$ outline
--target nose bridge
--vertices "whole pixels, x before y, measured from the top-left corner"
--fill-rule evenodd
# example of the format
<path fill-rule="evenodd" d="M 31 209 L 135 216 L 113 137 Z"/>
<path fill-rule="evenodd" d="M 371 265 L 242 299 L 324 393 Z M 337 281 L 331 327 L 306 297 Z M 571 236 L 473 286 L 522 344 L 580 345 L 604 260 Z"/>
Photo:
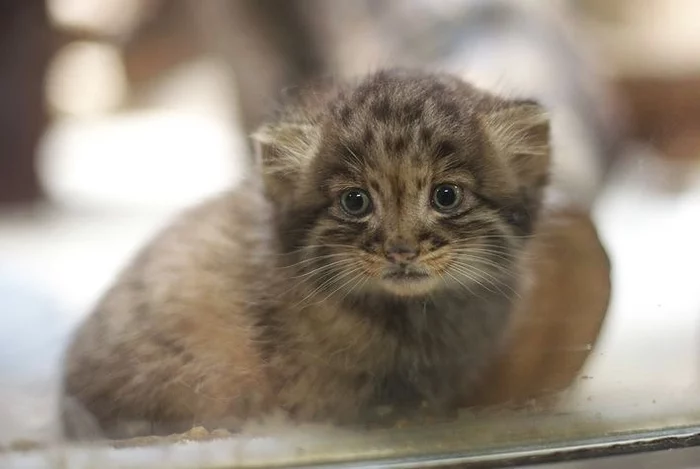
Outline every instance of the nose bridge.
<path fill-rule="evenodd" d="M 418 249 L 417 237 L 415 233 L 415 220 L 412 219 L 410 211 L 400 208 L 401 204 L 397 203 L 398 207 L 394 210 L 390 221 L 386 228 L 386 233 L 384 249 L 388 253 L 394 252 L 403 253 L 415 253 Z"/>
<path fill-rule="evenodd" d="M 417 247 L 416 224 L 415 214 L 413 208 L 416 202 L 412 199 L 415 195 L 413 190 L 407 183 L 405 179 L 405 175 L 395 174 L 390 183 L 392 187 L 391 193 L 393 194 L 390 206 L 387 209 L 384 217 L 385 239 L 385 250 L 388 252 L 392 250 L 407 251 L 416 251 Z"/>
<path fill-rule="evenodd" d="M 406 205 L 399 200 L 395 200 L 393 206 L 390 210 L 391 214 L 387 216 L 385 221 L 386 237 L 387 241 L 400 241 L 409 242 L 413 236 L 412 237 L 413 226 L 414 224 Z"/>

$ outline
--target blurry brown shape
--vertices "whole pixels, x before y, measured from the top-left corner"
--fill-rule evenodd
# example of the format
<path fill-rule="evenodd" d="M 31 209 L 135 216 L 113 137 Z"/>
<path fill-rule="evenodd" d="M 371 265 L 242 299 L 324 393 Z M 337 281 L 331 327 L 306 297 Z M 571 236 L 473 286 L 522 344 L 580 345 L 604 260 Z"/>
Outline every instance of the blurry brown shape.
<path fill-rule="evenodd" d="M 613 1 L 607 0 L 575 0 L 577 1 L 571 2 L 572 6 L 578 10 L 578 12 L 600 21 L 608 23 L 622 23 L 629 15 L 629 10 L 637 5 L 631 5 L 630 1 L 617 0 Z"/>
<path fill-rule="evenodd" d="M 36 149 L 48 121 L 45 105 L 44 79 L 52 51 L 52 33 L 49 25 L 45 3 L 41 0 L 3 0 L 0 4 L 0 104 L 0 198 L 0 204 L 34 202 L 43 197 L 36 166 Z"/>
<path fill-rule="evenodd" d="M 700 159 L 700 74 L 671 77 L 631 77 L 620 80 L 617 85 L 619 91 L 629 108 L 630 125 L 633 136 L 653 145 L 667 157 L 674 159 Z"/>
<path fill-rule="evenodd" d="M 200 32 L 192 18 L 188 0 L 149 0 L 143 17 L 130 36 L 122 42 L 122 51 L 125 69 L 129 83 L 138 91 L 140 86 L 147 86 L 166 72 L 188 60 L 192 60 L 204 52 L 203 46 L 200 39 Z"/>
<path fill-rule="evenodd" d="M 326 70 L 325 55 L 321 31 L 323 19 L 322 0 L 239 0 L 232 2 L 224 0 L 197 2 L 200 28 L 211 49 L 218 52 L 231 67 L 236 79 L 238 91 L 238 103 L 244 132 L 249 135 L 263 122 L 279 100 L 280 93 L 286 88 L 299 86 L 320 75 Z"/>
<path fill-rule="evenodd" d="M 530 295 L 523 299 L 514 323 L 511 338 L 505 351 L 488 371 L 484 382 L 470 404 L 477 405 L 489 405 L 505 403 L 524 403 L 533 398 L 563 390 L 573 384 L 595 344 L 607 311 L 611 291 L 609 259 L 597 235 L 597 231 L 588 214 L 564 211 L 550 213 L 542 223 L 539 236 L 530 254 L 535 269 L 532 279 L 535 283 Z"/>
<path fill-rule="evenodd" d="M 128 80 L 138 94 L 139 87 L 146 85 L 169 69 L 205 53 L 211 53 L 222 59 L 230 68 L 235 78 L 235 85 L 238 90 L 238 107 L 244 132 L 248 135 L 261 124 L 279 101 L 280 94 L 287 88 L 301 85 L 323 73 L 326 67 L 322 33 L 323 26 L 322 3 L 317 0 L 208 0 L 204 2 L 193 2 L 185 0 L 152 1 L 152 10 L 122 45 Z"/>

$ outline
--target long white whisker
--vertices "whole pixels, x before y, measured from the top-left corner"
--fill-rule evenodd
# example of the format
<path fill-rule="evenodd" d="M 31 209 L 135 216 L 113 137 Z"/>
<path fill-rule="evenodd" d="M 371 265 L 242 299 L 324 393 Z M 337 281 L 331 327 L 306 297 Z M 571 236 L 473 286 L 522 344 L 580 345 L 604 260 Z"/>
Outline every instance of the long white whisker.
<path fill-rule="evenodd" d="M 338 244 L 328 243 L 326 244 L 320 244 L 306 245 L 300 248 L 291 251 L 279 253 L 276 255 L 283 256 L 289 256 L 306 252 L 310 250 L 317 249 L 326 248 L 345 249 L 349 250 L 356 249 L 356 246 L 345 244 Z"/>
<path fill-rule="evenodd" d="M 326 287 L 358 271 L 361 267 L 357 267 L 348 271 L 340 272 L 332 276 L 317 287 L 303 299 L 299 302 L 294 305 L 295 307 L 303 303 L 314 296 L 320 291 L 321 291 Z"/>
<path fill-rule="evenodd" d="M 446 270 L 445 273 L 458 283 L 464 288 L 471 294 L 476 296 L 482 300 L 484 300 L 482 296 L 475 292 L 454 275 L 453 274 Z"/>
<path fill-rule="evenodd" d="M 505 296 L 505 293 L 496 287 L 492 282 L 485 278 L 480 276 L 475 272 L 473 272 L 457 265 L 453 264 L 451 268 L 462 276 L 466 277 L 473 282 L 492 293 L 499 293 Z M 494 286 L 496 290 L 491 289 L 489 285 Z M 483 283 L 488 281 L 488 285 Z"/>
<path fill-rule="evenodd" d="M 303 274 L 299 275 L 288 277 L 292 279 L 303 278 L 308 277 L 341 265 L 346 264 L 354 263 L 355 261 L 351 259 L 346 258 L 329 263 L 318 267 Z"/>
<path fill-rule="evenodd" d="M 330 298 L 336 293 L 344 287 L 349 284 L 355 281 L 362 276 L 362 272 L 358 272 L 360 273 L 357 273 L 348 280 L 341 285 L 336 288 L 322 299 L 317 303 L 320 303 L 326 301 Z M 353 272 L 355 272 L 358 270 L 362 270 L 358 268 L 359 269 L 354 269 Z"/>
<path fill-rule="evenodd" d="M 324 301 L 329 298 L 346 285 L 352 281 L 355 282 L 351 288 L 346 291 L 341 300 L 348 296 L 362 281 L 363 283 L 363 276 L 361 271 L 360 273 L 354 276 L 350 281 L 345 283 L 339 287 L 325 298 L 321 301 Z M 364 281 L 368 280 L 365 276 Z"/>
<path fill-rule="evenodd" d="M 485 288 L 487 284 L 493 287 L 500 294 L 504 296 L 509 297 L 508 293 L 507 293 L 501 288 L 502 282 L 498 281 L 495 277 L 491 276 L 488 272 L 477 269 L 472 268 L 470 269 L 466 269 L 462 267 L 455 267 L 456 270 L 461 269 L 463 275 L 467 271 L 473 275 L 481 281 Z M 487 288 L 490 291 L 495 293 L 493 289 Z"/>
<path fill-rule="evenodd" d="M 502 263 L 496 262 L 490 259 L 478 256 L 472 255 L 474 254 L 468 255 L 468 254 L 454 260 L 454 261 L 466 267 L 471 267 L 475 264 L 481 264 L 485 266 L 491 267 L 495 273 L 502 274 L 512 274 L 513 270 L 510 265 L 503 265 Z"/>
<path fill-rule="evenodd" d="M 491 274 L 486 270 L 477 268 L 473 265 L 468 264 L 458 261 L 454 261 L 453 264 L 455 270 L 459 270 L 463 272 L 467 271 L 472 274 L 494 286 L 502 295 L 509 297 L 510 296 L 499 287 L 503 286 L 505 287 L 516 296 L 520 296 L 513 288 L 504 281 Z M 502 271 L 508 275 L 509 271 Z M 501 267 L 497 264 L 492 264 L 497 267 Z"/>
<path fill-rule="evenodd" d="M 491 250 L 475 248 L 471 249 L 467 248 L 463 248 L 461 249 L 452 249 L 451 251 L 456 254 L 464 254 L 469 255 L 474 253 L 487 255 L 494 258 L 509 262 L 513 261 L 518 259 L 518 256 L 503 253 L 499 253 Z"/>
<path fill-rule="evenodd" d="M 291 280 L 297 280 L 282 294 L 286 294 L 302 285 L 316 277 L 345 265 L 351 265 L 355 262 L 350 259 L 345 259 L 341 261 L 338 261 L 332 265 L 328 264 L 327 265 L 323 265 L 305 274 L 291 277 L 288 278 Z"/>

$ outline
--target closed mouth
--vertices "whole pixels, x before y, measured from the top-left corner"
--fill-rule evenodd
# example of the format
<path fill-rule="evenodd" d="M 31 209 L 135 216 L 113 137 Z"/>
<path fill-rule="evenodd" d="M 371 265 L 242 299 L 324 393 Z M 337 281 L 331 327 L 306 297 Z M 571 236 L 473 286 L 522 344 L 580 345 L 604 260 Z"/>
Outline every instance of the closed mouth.
<path fill-rule="evenodd" d="M 410 269 L 396 269 L 386 272 L 383 276 L 383 278 L 395 281 L 414 281 L 427 279 L 429 276 L 426 272 Z"/>

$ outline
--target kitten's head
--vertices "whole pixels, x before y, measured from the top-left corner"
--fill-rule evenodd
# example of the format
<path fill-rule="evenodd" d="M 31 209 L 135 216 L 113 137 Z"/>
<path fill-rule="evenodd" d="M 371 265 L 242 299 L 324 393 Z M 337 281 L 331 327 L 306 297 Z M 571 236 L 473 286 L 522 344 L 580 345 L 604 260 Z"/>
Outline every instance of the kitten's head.
<path fill-rule="evenodd" d="M 380 291 L 399 296 L 425 295 L 446 288 L 470 290 L 477 288 L 497 289 L 513 271 L 538 212 L 549 169 L 549 125 L 542 107 L 530 101 L 509 101 L 484 93 L 453 77 L 401 71 L 375 73 L 354 86 L 337 87 L 331 93 L 307 94 L 313 98 L 276 123 L 264 127 L 255 134 L 269 196 L 278 209 L 280 233 L 285 249 L 293 258 L 300 277 L 312 283 L 318 293 L 346 295 Z"/>

